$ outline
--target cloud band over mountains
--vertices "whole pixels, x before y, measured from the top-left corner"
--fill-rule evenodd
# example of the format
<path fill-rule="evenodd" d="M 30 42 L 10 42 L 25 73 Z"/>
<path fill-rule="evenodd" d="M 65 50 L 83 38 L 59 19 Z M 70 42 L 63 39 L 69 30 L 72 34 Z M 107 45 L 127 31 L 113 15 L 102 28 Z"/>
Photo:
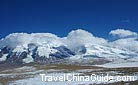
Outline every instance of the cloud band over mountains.
<path fill-rule="evenodd" d="M 49 33 L 30 33 L 32 34 L 24 33 L 14 33 L 10 34 L 4 38 L 0 40 L 0 47 L 8 46 L 13 47 L 19 46 L 28 47 L 26 46 L 30 43 L 34 43 L 38 45 L 46 45 L 48 44 L 53 46 L 57 46 L 64 45 L 71 49 L 73 49 L 78 46 L 95 44 L 104 45 L 105 45 L 122 49 L 128 49 L 132 51 L 138 52 L 138 34 L 129 30 L 120 29 L 112 30 L 109 34 L 113 36 L 113 37 L 117 37 L 117 39 L 113 41 L 105 40 L 107 39 L 97 37 L 95 36 L 91 33 L 87 31 L 80 29 L 76 30 L 74 30 L 70 32 L 67 36 L 68 37 L 63 37 L 61 38 L 53 34 Z"/>

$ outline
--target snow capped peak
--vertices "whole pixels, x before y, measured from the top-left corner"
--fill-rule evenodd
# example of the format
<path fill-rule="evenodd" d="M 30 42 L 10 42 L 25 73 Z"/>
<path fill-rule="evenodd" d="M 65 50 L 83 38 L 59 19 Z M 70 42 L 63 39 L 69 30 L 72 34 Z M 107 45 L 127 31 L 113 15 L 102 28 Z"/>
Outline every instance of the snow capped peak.
<path fill-rule="evenodd" d="M 23 52 L 27 50 L 22 46 L 16 46 L 13 50 L 12 52 Z"/>
<path fill-rule="evenodd" d="M 121 49 L 126 49 L 130 50 L 134 52 L 138 52 L 138 41 L 136 39 L 138 38 L 126 38 L 128 39 L 124 38 L 126 39 L 120 39 L 110 43 L 111 45 L 111 46 Z"/>
<path fill-rule="evenodd" d="M 30 33 L 32 34 L 24 33 L 14 33 L 10 34 L 4 38 L 0 40 L 0 57 L 1 61 L 6 60 L 7 58 L 9 61 L 13 61 L 16 57 L 19 62 L 21 58 L 23 62 L 27 63 L 32 62 L 37 60 L 40 62 L 46 62 L 47 59 L 51 59 L 51 60 L 56 58 L 60 59 L 68 57 L 73 57 L 71 58 L 75 59 L 74 57 L 80 58 L 87 57 L 92 57 L 100 58 L 98 57 L 107 58 L 113 58 L 111 57 L 121 58 L 138 57 L 138 44 L 137 37 L 128 38 L 124 38 L 118 39 L 109 43 L 107 39 L 96 37 L 94 35 L 87 31 L 80 29 L 77 30 L 74 30 L 69 33 L 66 37 L 61 38 L 53 34 L 49 33 Z M 9 58 L 10 58 L 12 59 L 8 59 Z"/>
<path fill-rule="evenodd" d="M 57 52 L 57 50 L 50 48 L 52 47 L 46 46 L 42 46 L 44 47 L 38 47 L 37 51 L 38 53 L 38 55 L 47 57 L 47 58 L 51 57 L 49 55 Z"/>

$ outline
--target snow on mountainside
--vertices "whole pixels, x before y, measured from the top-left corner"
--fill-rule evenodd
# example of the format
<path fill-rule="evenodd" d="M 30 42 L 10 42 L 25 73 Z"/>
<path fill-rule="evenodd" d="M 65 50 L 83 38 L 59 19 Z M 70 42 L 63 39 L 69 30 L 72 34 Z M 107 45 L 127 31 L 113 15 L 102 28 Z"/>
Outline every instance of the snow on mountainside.
<path fill-rule="evenodd" d="M 101 60 L 114 61 L 118 59 L 132 59 L 138 57 L 138 43 L 136 35 L 135 37 L 120 39 L 110 42 L 109 41 L 102 38 L 95 37 L 94 35 L 86 31 L 79 29 L 78 30 L 72 31 L 69 33 L 67 37 L 61 38 L 53 34 L 49 33 L 34 33 L 30 34 L 24 33 L 13 33 L 0 40 L 0 62 L 17 63 L 28 63 L 32 62 L 45 63 L 56 63 L 58 62 L 67 60 L 67 62 L 69 62 L 73 60 L 75 61 L 80 60 L 87 59 L 87 61 L 91 61 L 94 59 L 98 60 L 101 59 Z"/>

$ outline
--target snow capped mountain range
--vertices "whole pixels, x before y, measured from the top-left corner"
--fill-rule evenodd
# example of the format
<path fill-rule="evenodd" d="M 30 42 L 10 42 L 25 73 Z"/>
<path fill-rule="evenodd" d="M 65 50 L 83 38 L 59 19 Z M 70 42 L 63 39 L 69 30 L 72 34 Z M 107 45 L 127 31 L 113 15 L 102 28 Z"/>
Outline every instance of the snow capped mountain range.
<path fill-rule="evenodd" d="M 19 64 L 26 63 L 34 62 L 41 63 L 51 63 L 66 62 L 64 61 L 71 62 L 69 61 L 81 62 L 81 63 L 85 61 L 85 62 L 106 61 L 111 62 L 109 61 L 114 61 L 118 59 L 125 59 L 123 60 L 130 59 L 138 59 L 138 34 L 134 32 L 132 32 L 128 30 L 119 29 L 111 31 L 109 34 L 117 38 L 116 40 L 112 41 L 107 40 L 103 38 L 96 37 L 92 34 L 84 30 L 78 29 L 79 30 L 74 30 L 69 33 L 67 37 L 65 37 L 61 38 L 53 34 L 49 33 L 33 33 L 29 34 L 25 33 L 13 33 L 0 40 L 0 63 L 5 63 L 3 62 L 10 63 L 21 63 Z"/>

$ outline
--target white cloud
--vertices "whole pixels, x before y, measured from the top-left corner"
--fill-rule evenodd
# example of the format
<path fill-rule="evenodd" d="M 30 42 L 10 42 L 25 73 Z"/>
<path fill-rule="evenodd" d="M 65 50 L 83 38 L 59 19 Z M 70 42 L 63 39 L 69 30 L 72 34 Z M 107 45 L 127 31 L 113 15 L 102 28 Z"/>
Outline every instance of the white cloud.
<path fill-rule="evenodd" d="M 110 42 L 109 43 L 106 39 L 102 38 L 96 37 L 92 34 L 87 31 L 79 29 L 78 30 L 74 30 L 70 32 L 67 36 L 68 37 L 61 38 L 56 36 L 56 35 L 49 33 L 34 33 L 30 34 L 24 33 L 15 33 L 11 34 L 4 38 L 0 40 L 0 47 L 7 46 L 15 47 L 19 45 L 26 47 L 27 47 L 27 45 L 31 43 L 35 43 L 37 45 L 49 45 L 56 46 L 65 45 L 69 47 L 67 48 L 74 49 L 78 47 L 78 46 L 93 45 L 93 44 L 106 45 L 113 47 L 119 48 L 123 49 L 122 48 L 128 49 L 132 51 L 138 52 L 138 42 L 137 38 L 138 34 L 136 32 L 132 32 L 128 30 L 119 29 L 111 31 L 110 34 L 112 34 L 114 36 L 118 36 L 122 39 L 120 39 Z M 127 36 L 134 36 L 136 37 L 129 37 Z"/>
<path fill-rule="evenodd" d="M 79 30 L 74 30 L 70 32 L 66 38 L 64 38 L 65 40 L 65 42 L 70 49 L 74 49 L 76 47 L 84 45 L 97 44 L 104 44 L 108 42 L 104 39 L 103 38 L 99 38 L 92 35 L 94 34 L 89 33 L 89 32 L 84 30 L 78 29 Z"/>
<path fill-rule="evenodd" d="M 34 43 L 38 45 L 47 45 L 45 44 L 54 45 L 59 45 L 63 43 L 60 42 L 60 38 L 53 34 L 49 33 L 33 33 L 29 34 L 25 33 L 14 33 L 10 34 L 4 38 L 0 40 L 0 47 L 6 46 L 13 47 L 13 48 L 19 45 L 25 47 L 27 47 L 29 43 Z"/>
<path fill-rule="evenodd" d="M 128 31 L 130 30 L 119 29 L 115 29 L 117 30 L 113 30 L 108 34 L 114 35 L 112 36 L 117 36 L 119 38 L 131 37 L 135 37 L 138 36 L 138 34 L 136 32 Z"/>

